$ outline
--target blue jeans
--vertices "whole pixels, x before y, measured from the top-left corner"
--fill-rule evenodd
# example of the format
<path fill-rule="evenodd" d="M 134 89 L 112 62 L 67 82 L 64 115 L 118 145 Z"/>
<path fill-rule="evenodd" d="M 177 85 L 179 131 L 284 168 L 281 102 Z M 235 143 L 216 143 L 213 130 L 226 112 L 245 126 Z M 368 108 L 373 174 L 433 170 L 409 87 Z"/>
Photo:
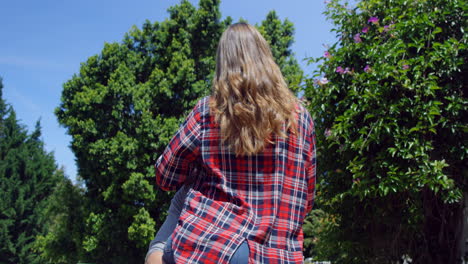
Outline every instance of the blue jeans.
<path fill-rule="evenodd" d="M 249 253 L 249 249 L 247 241 L 244 241 L 231 258 L 229 263 L 232 264 L 248 264 Z M 170 238 L 169 238 L 166 243 L 164 250 L 163 257 L 162 257 L 165 264 L 176 264 L 174 258 L 174 253 L 171 246 L 172 242 Z"/>
<path fill-rule="evenodd" d="M 248 264 L 249 256 L 249 249 L 247 241 L 244 241 L 231 258 L 230 260 L 230 264 Z"/>

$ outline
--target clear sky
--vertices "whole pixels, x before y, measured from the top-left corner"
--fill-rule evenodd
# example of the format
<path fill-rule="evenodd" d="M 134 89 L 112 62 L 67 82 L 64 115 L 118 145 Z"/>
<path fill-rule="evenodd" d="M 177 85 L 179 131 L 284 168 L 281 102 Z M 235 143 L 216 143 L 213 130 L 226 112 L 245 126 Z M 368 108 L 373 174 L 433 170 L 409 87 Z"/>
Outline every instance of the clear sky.
<path fill-rule="evenodd" d="M 92 55 L 99 54 L 106 42 L 120 42 L 133 24 L 140 27 L 146 19 L 153 21 L 161 21 L 168 17 L 167 8 L 180 2 L 179 0 L 81 0 L 77 1 L 49 0 L 38 1 L 32 0 L 16 0 L 2 2 L 0 21 L 0 75 L 4 81 L 3 98 L 14 108 L 21 123 L 31 131 L 39 118 L 42 125 L 42 135 L 47 151 L 53 150 L 58 166 L 64 166 L 67 177 L 75 179 L 77 171 L 73 154 L 69 148 L 71 137 L 66 134 L 66 129 L 60 126 L 54 114 L 54 109 L 59 106 L 63 83 L 70 79 L 72 75 L 79 72 L 80 64 Z M 335 43 L 335 35 L 330 32 L 331 26 L 322 13 L 325 7 L 324 0 L 221 0 L 221 12 L 223 17 L 230 16 L 236 21 L 241 17 L 253 24 L 261 22 L 270 10 L 275 10 L 281 19 L 287 18 L 294 23 L 296 30 L 293 50 L 307 74 L 311 74 L 312 67 L 305 64 L 304 57 L 321 57 L 325 49 L 322 45 Z M 191 4 L 198 5 L 198 0 L 191 0 Z"/>

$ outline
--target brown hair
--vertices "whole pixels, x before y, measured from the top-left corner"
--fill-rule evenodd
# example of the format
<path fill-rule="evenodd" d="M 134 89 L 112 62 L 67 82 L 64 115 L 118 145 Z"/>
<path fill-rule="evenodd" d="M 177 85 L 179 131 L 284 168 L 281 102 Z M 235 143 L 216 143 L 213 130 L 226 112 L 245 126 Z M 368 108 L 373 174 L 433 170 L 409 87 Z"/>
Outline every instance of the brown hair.
<path fill-rule="evenodd" d="M 251 155 L 261 152 L 267 143 L 272 143 L 271 138 L 272 133 L 282 137 L 288 137 L 282 128 L 284 123 L 293 134 L 296 130 L 296 110 L 297 99 L 293 93 L 289 90 L 281 72 L 274 60 L 268 43 L 254 27 L 244 23 L 238 23 L 230 26 L 222 35 L 218 45 L 216 61 L 216 70 L 213 82 L 213 93 L 210 108 L 215 117 L 216 122 L 220 125 L 221 133 L 223 142 L 227 142 L 234 150 L 237 155 Z"/>

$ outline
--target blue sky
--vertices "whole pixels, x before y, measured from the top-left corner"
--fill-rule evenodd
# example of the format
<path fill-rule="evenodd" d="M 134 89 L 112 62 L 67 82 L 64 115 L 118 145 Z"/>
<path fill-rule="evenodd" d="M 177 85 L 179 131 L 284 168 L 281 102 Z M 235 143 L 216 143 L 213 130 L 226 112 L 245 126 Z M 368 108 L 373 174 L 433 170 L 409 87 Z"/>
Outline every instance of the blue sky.
<path fill-rule="evenodd" d="M 80 64 L 93 55 L 100 53 L 105 42 L 120 42 L 125 34 L 134 25 L 140 27 L 146 19 L 153 21 L 162 21 L 168 17 L 167 8 L 180 2 L 179 0 L 86 0 L 74 1 L 52 0 L 37 1 L 31 0 L 20 0 L 16 1 L 3 1 L 0 19 L 0 75 L 3 79 L 3 97 L 15 110 L 20 121 L 30 132 L 39 118 L 42 125 L 42 136 L 45 143 L 46 150 L 54 152 L 58 166 L 64 166 L 66 175 L 74 180 L 77 172 L 73 154 L 69 148 L 71 137 L 66 134 L 66 129 L 60 126 L 54 114 L 54 109 L 59 105 L 63 84 L 74 74 L 79 72 Z M 335 43 L 335 36 L 329 31 L 332 27 L 322 13 L 325 7 L 324 1 L 319 0 L 225 0 L 221 2 L 221 12 L 223 17 L 230 16 L 236 21 L 241 17 L 253 24 L 261 22 L 270 10 L 275 10 L 281 19 L 287 18 L 294 23 L 296 30 L 293 48 L 297 58 L 309 75 L 313 67 L 305 65 L 304 58 L 322 56 L 325 49 L 322 45 Z M 191 0 L 191 4 L 198 5 L 198 0 Z"/>

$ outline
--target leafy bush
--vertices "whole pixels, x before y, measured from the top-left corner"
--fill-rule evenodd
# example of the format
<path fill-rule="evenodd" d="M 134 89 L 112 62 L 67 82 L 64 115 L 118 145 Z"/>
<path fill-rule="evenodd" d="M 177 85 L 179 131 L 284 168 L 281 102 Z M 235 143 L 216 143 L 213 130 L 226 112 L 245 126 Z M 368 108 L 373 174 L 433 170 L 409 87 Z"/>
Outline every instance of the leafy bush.
<path fill-rule="evenodd" d="M 413 259 L 413 263 L 455 263 L 455 259 L 460 257 L 459 230 L 463 206 L 461 199 L 467 189 L 467 99 L 466 94 L 467 68 L 466 64 L 467 46 L 466 22 L 467 2 L 455 0 L 420 0 L 416 1 L 398 0 L 363 0 L 353 9 L 337 0 L 328 1 L 327 16 L 334 24 L 339 41 L 328 48 L 322 58 L 311 59 L 312 63 L 321 62 L 313 78 L 308 80 L 305 94 L 317 126 L 319 186 L 318 206 L 337 220 L 337 225 L 330 225 L 318 235 L 316 256 L 338 263 L 390 263 L 398 260 L 406 253 Z"/>

